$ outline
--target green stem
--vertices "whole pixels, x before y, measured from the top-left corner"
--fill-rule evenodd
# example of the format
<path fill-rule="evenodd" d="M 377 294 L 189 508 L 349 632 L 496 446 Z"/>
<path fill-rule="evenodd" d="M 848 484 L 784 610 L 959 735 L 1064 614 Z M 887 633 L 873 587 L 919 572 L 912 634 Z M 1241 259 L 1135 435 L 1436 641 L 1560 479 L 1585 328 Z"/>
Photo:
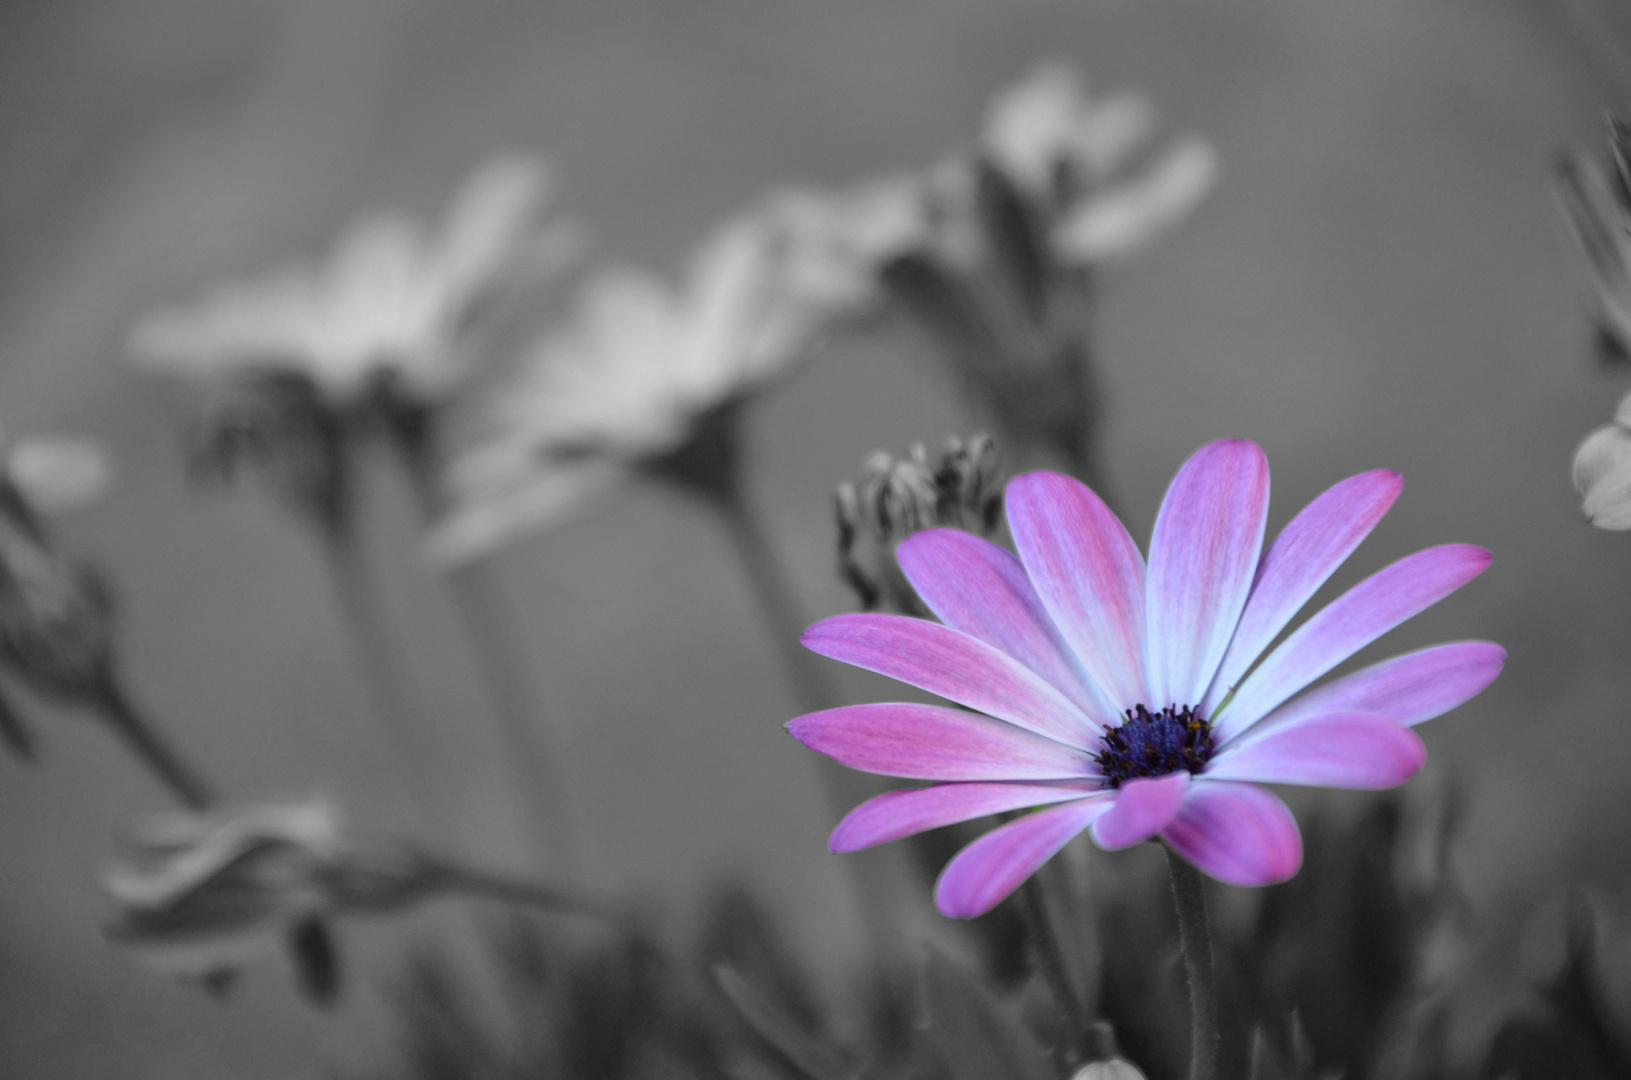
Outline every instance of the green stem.
<path fill-rule="evenodd" d="M 102 680 L 93 697 L 93 705 L 145 766 L 189 809 L 203 809 L 216 801 L 211 788 L 198 771 L 150 724 L 125 693 L 116 676 L 110 673 Z"/>
<path fill-rule="evenodd" d="M 1167 856 L 1189 989 L 1191 1008 L 1191 1061 L 1188 1080 L 1215 1080 L 1218 1073 L 1218 1003 L 1204 881 L 1200 872 L 1170 848 L 1164 848 Z"/>

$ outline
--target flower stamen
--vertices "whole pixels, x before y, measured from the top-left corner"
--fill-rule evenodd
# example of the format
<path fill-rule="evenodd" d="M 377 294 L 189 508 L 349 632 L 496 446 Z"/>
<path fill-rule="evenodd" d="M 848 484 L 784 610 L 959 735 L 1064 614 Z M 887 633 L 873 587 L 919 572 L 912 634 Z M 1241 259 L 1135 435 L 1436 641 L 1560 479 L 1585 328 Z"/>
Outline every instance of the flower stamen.
<path fill-rule="evenodd" d="M 1126 711 L 1124 723 L 1106 731 L 1101 740 L 1103 749 L 1092 757 L 1100 766 L 1105 787 L 1114 789 L 1130 779 L 1165 775 L 1182 769 L 1192 774 L 1201 773 L 1215 750 L 1210 725 L 1189 706 L 1170 705 L 1157 713 L 1152 713 L 1141 703 Z"/>

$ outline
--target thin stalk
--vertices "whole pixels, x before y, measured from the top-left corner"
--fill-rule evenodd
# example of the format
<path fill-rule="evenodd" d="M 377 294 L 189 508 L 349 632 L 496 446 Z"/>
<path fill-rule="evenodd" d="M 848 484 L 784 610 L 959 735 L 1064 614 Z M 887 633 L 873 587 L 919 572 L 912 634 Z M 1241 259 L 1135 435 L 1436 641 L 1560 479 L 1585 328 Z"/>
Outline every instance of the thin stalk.
<path fill-rule="evenodd" d="M 1068 1068 L 1080 1060 L 1082 1036 L 1088 1025 L 1085 1010 L 1064 962 L 1063 954 L 1048 905 L 1046 892 L 1038 874 L 1034 875 L 1021 886 L 1020 894 L 1036 962 L 1053 995 L 1060 1017 L 1062 1038 L 1059 1048 L 1060 1064 Z"/>
<path fill-rule="evenodd" d="M 450 591 L 472 646 L 499 726 L 515 788 L 524 803 L 535 835 L 541 839 L 549 866 L 569 876 L 581 870 L 582 857 L 556 733 L 531 684 L 490 558 L 482 558 L 445 575 Z"/>
<path fill-rule="evenodd" d="M 599 896 L 580 889 L 540 882 L 503 873 L 478 869 L 456 863 L 436 861 L 432 864 L 431 873 L 438 890 L 486 898 L 504 903 L 546 911 L 579 914 L 614 922 L 624 919 L 627 915 L 611 898 Z"/>
<path fill-rule="evenodd" d="M 388 627 L 388 621 L 354 537 L 344 533 L 328 533 L 324 535 L 326 563 L 343 620 L 353 644 L 357 663 L 376 715 L 397 762 L 399 778 L 412 785 L 411 796 L 424 816 L 436 816 L 447 809 L 437 764 L 438 752 L 429 726 L 414 696 L 409 666 Z"/>
<path fill-rule="evenodd" d="M 1169 848 L 1164 848 L 1167 856 L 1189 989 L 1191 1008 L 1191 1061 L 1188 1080 L 1215 1080 L 1218 1074 L 1218 1002 L 1203 876 L 1193 866 Z"/>
<path fill-rule="evenodd" d="M 133 704 L 115 676 L 110 674 L 100 681 L 92 703 L 148 770 L 189 809 L 203 809 L 216 801 L 211 788 L 200 774 L 143 715 Z"/>
<path fill-rule="evenodd" d="M 511 782 L 549 867 L 568 876 L 582 871 L 582 852 L 562 761 L 559 732 L 531 680 L 529 666 L 503 596 L 492 556 L 484 556 L 443 575 L 475 658 L 500 734 Z M 438 521 L 444 509 L 437 492 L 430 434 L 428 430 L 422 439 L 403 443 L 401 458 L 426 528 Z"/>
<path fill-rule="evenodd" d="M 839 699 L 815 656 L 798 643 L 806 623 L 799 611 L 787 575 L 759 519 L 735 483 L 707 491 L 729 535 L 801 708 L 810 712 L 836 705 Z M 905 942 L 897 918 L 896 882 L 902 877 L 899 855 L 876 852 L 868 866 L 851 857 L 843 864 L 851 883 L 874 966 L 885 980 L 891 967 L 901 958 Z M 813 757 L 820 785 L 832 812 L 840 816 L 874 794 L 865 777 L 820 754 Z"/>
<path fill-rule="evenodd" d="M 768 537 L 761 520 L 747 500 L 734 490 L 714 502 L 745 573 L 752 592 L 771 633 L 772 641 L 800 706 L 811 711 L 836 705 L 836 694 L 825 669 L 813 654 L 797 644 L 806 624 L 789 583 L 789 577 Z"/>

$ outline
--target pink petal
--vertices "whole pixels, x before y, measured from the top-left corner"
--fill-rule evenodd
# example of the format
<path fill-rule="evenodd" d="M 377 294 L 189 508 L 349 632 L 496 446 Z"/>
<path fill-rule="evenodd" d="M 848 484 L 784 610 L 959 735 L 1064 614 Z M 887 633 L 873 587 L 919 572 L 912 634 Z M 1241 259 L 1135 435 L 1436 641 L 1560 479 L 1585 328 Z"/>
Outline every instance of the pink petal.
<path fill-rule="evenodd" d="M 1465 544 L 1450 544 L 1421 551 L 1396 562 L 1364 580 L 1310 618 L 1260 663 L 1241 685 L 1233 698 L 1225 701 L 1213 719 L 1215 737 L 1222 743 L 1244 730 L 1297 691 L 1388 630 L 1437 602 L 1481 573 L 1490 563 L 1490 554 L 1483 549 Z"/>
<path fill-rule="evenodd" d="M 1249 599 L 1201 711 L 1207 717 L 1293 617 L 1372 530 L 1395 501 L 1402 486 L 1402 477 L 1388 470 L 1376 470 L 1348 478 L 1324 492 L 1300 512 L 1274 540 L 1259 566 Z"/>
<path fill-rule="evenodd" d="M 1377 790 L 1399 785 L 1416 773 L 1425 761 L 1426 749 L 1412 730 L 1386 716 L 1363 712 L 1339 712 L 1266 728 L 1260 725 L 1250 730 L 1211 760 L 1204 774 L 1210 779 L 1248 781 Z"/>
<path fill-rule="evenodd" d="M 1190 773 L 1178 771 L 1158 777 L 1134 779 L 1124 782 L 1116 792 L 1113 806 L 1092 824 L 1093 840 L 1104 850 L 1120 850 L 1154 837 L 1169 825 L 1178 813 L 1190 784 Z"/>
<path fill-rule="evenodd" d="M 939 827 L 1006 811 L 1086 798 L 1108 800 L 1111 794 L 1097 779 L 1024 783 L 944 783 L 922 788 L 896 790 L 871 798 L 851 811 L 835 829 L 828 843 L 833 852 L 853 851 Z"/>
<path fill-rule="evenodd" d="M 1383 715 L 1410 727 L 1436 717 L 1464 703 L 1487 687 L 1502 670 L 1507 652 L 1492 642 L 1471 641 L 1446 644 L 1395 657 L 1318 687 L 1281 706 L 1235 740 L 1259 731 L 1334 712 L 1367 712 Z"/>
<path fill-rule="evenodd" d="M 936 903 L 942 913 L 952 918 L 971 918 L 989 911 L 1110 806 L 1109 799 L 1083 799 L 1038 811 L 989 832 L 960 851 L 943 869 L 936 887 Z"/>
<path fill-rule="evenodd" d="M 1302 858 L 1301 838 L 1294 819 L 1281 800 L 1268 791 L 1250 784 L 1201 780 L 1193 784 L 1177 817 L 1161 836 L 1178 854 L 1212 877 L 1233 885 L 1256 886 L 1284 881 L 1296 873 Z"/>
<path fill-rule="evenodd" d="M 959 530 L 939 528 L 920 531 L 902 541 L 895 552 L 903 572 L 929 609 L 947 625 L 974 636 L 1023 663 L 1060 690 L 1101 726 L 1119 721 L 1122 706 L 1103 700 L 1082 676 L 1072 653 L 1053 623 L 1017 557 L 985 539 Z"/>
<path fill-rule="evenodd" d="M 1048 613 L 1092 681 L 1115 708 L 1123 710 L 1143 701 L 1146 694 L 1143 652 L 1144 630 L 1144 564 L 1135 543 L 1102 501 L 1084 485 L 1068 477 L 1048 472 L 1033 472 L 1016 477 L 1006 489 L 1007 516 L 1019 556 Z"/>
<path fill-rule="evenodd" d="M 1263 451 L 1251 442 L 1229 438 L 1203 446 L 1184 464 L 1170 486 L 1155 523 L 1150 546 L 1146 598 L 1148 680 L 1151 707 L 1199 704 L 1225 653 L 1248 597 L 1261 550 L 1269 499 L 1269 466 Z"/>
<path fill-rule="evenodd" d="M 1012 658 L 971 635 L 934 622 L 894 615 L 865 613 L 836 616 L 813 625 L 801 637 L 805 646 L 820 654 L 883 674 L 979 711 L 1058 740 L 1084 746 L 1096 736 L 1099 729 L 1056 688 Z"/>
<path fill-rule="evenodd" d="M 807 746 L 855 769 L 899 777 L 936 780 L 1011 780 L 1079 778 L 1097 774 L 1097 764 L 1085 753 L 1000 721 L 961 710 L 911 703 L 875 703 L 842 707 L 803 715 L 787 723 L 788 732 Z"/>

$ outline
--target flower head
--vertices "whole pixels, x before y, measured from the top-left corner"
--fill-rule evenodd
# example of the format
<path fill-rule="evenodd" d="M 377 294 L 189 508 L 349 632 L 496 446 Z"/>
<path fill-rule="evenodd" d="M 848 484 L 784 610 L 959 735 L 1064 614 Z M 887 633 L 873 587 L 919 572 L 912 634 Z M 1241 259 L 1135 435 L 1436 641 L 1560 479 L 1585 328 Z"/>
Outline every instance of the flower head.
<path fill-rule="evenodd" d="M 1225 440 L 1204 446 L 1180 469 L 1163 502 L 1145 560 L 1122 525 L 1089 488 L 1063 475 L 1034 471 L 1010 482 L 1004 501 L 1019 557 L 977 537 L 945 528 L 920 532 L 900 544 L 900 565 L 937 622 L 879 614 L 842 615 L 811 626 L 803 641 L 816 652 L 899 679 L 966 707 L 873 703 L 807 714 L 788 724 L 799 741 L 856 769 L 934 782 L 873 798 L 848 814 L 831 836 L 832 850 L 847 851 L 995 813 L 1047 807 L 1001 826 L 968 846 L 946 866 L 936 892 L 942 913 L 964 918 L 988 911 L 1082 830 L 1109 851 L 1156 837 L 1215 879 L 1247 886 L 1285 880 L 1301 865 L 1301 839 L 1288 809 L 1261 782 L 1371 789 L 1400 784 L 1421 767 L 1426 751 L 1410 727 L 1462 703 L 1488 685 L 1504 662 L 1504 649 L 1487 641 L 1447 644 L 1400 656 L 1295 695 L 1376 638 L 1473 578 L 1489 564 L 1487 551 L 1460 543 L 1427 549 L 1385 567 L 1316 613 L 1271 650 L 1271 643 L 1391 506 L 1402 481 L 1384 469 L 1343 480 L 1307 506 L 1263 553 L 1270 473 L 1263 452 L 1249 441 Z"/>
<path fill-rule="evenodd" d="M 384 383 L 418 401 L 437 401 L 464 382 L 472 363 L 461 337 L 513 274 L 526 270 L 526 264 L 556 261 L 573 241 L 564 226 L 541 232 L 532 224 L 548 195 L 548 174 L 541 160 L 502 156 L 479 167 L 460 189 L 439 229 L 433 232 L 405 215 L 381 214 L 359 221 L 343 235 L 325 263 L 222 286 L 189 308 L 157 312 L 136 325 L 130 341 L 137 360 L 153 368 L 199 379 L 293 373 L 309 379 L 331 405 L 348 405 Z"/>
<path fill-rule="evenodd" d="M 362 839 L 346 828 L 335 806 L 321 800 L 297 803 L 249 805 L 204 812 L 177 812 L 150 818 L 131 838 L 129 858 L 106 875 L 105 886 L 118 907 L 109 936 L 142 952 L 158 966 L 175 974 L 203 977 L 230 970 L 279 949 L 314 918 L 348 911 L 389 910 L 423 896 L 431 883 L 427 864 L 413 848 L 396 842 Z"/>
<path fill-rule="evenodd" d="M 1613 422 L 1591 432 L 1577 448 L 1573 464 L 1573 482 L 1583 499 L 1582 509 L 1590 523 L 1605 530 L 1623 531 L 1631 528 L 1631 393 L 1619 403 Z"/>
<path fill-rule="evenodd" d="M 490 551 L 521 531 L 545 527 L 581 508 L 586 500 L 643 470 L 662 470 L 711 436 L 737 403 L 786 372 L 809 351 L 833 318 L 864 303 L 871 295 L 870 253 L 895 233 L 907 194 L 889 185 L 831 196 L 808 192 L 780 193 L 718 227 L 696 252 L 677 287 L 643 271 L 607 270 L 588 281 L 572 320 L 533 345 L 518 379 L 495 398 L 492 438 L 451 470 L 455 509 L 431 544 L 439 557 L 460 562 Z"/>
<path fill-rule="evenodd" d="M 1015 227 L 992 222 L 990 183 L 999 182 L 1017 203 L 1045 257 L 1065 268 L 1086 268 L 1143 249 L 1186 218 L 1215 186 L 1220 166 L 1212 144 L 1197 136 L 1183 136 L 1152 155 L 1143 151 L 1155 126 L 1155 111 L 1147 99 L 1131 92 L 1092 98 L 1078 69 L 1061 61 L 1044 61 L 995 97 L 988 108 L 974 153 L 942 164 L 930 174 L 929 193 L 940 226 L 939 250 L 953 261 L 966 264 L 1007 241 L 990 233 Z"/>

